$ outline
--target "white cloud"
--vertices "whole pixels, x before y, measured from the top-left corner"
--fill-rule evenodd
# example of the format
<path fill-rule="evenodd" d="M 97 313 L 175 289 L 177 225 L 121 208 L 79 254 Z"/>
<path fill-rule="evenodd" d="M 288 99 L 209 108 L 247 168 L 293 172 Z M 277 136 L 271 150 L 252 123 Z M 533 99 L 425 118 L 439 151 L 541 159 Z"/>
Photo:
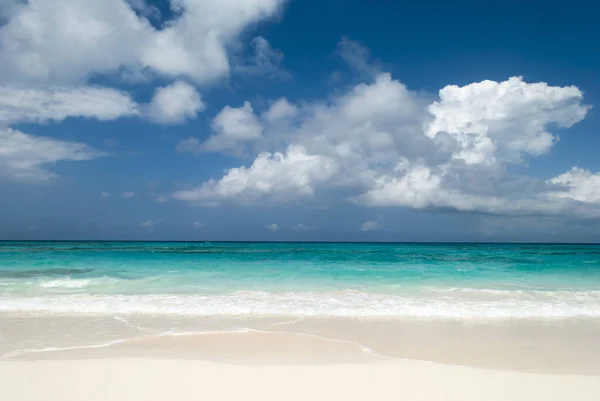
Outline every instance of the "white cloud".
<path fill-rule="evenodd" d="M 138 106 L 128 94 L 114 89 L 91 87 L 55 87 L 44 89 L 31 89 L 16 87 L 0 86 L 0 124 L 10 124 L 20 122 L 32 122 L 61 121 L 68 117 L 94 118 L 101 120 L 111 120 L 121 117 L 134 116 L 139 114 Z"/>
<path fill-rule="evenodd" d="M 143 115 L 158 123 L 178 123 L 194 117 L 205 108 L 200 95 L 193 86 L 180 79 L 187 79 L 199 84 L 207 84 L 226 77 L 230 71 L 228 49 L 236 48 L 239 34 L 247 27 L 277 14 L 286 0 L 174 0 L 169 3 L 177 16 L 159 29 L 153 27 L 149 21 L 160 16 L 158 9 L 143 0 L 45 0 L 12 1 L 3 0 L 0 4 L 0 123 L 1 136 L 10 140 L 0 146 L 0 173 L 4 176 L 41 179 L 55 176 L 40 166 L 64 160 L 88 160 L 103 154 L 83 144 L 33 136 L 7 128 L 18 123 L 41 123 L 63 120 L 70 117 L 106 120 Z M 106 75 L 148 79 L 158 76 L 176 81 L 172 84 L 157 90 L 151 103 L 141 113 L 140 106 L 126 93 L 118 90 L 87 85 L 88 80 Z M 266 68 L 277 67 L 277 57 L 282 56 L 259 39 L 255 43 L 257 59 Z M 46 156 L 39 150 L 50 148 Z"/>
<path fill-rule="evenodd" d="M 194 119 L 198 113 L 204 110 L 205 106 L 200 95 L 197 91 L 194 86 L 182 81 L 178 81 L 168 86 L 159 88 L 156 90 L 153 98 L 149 106 L 149 118 L 153 121 L 160 123 L 182 123 L 189 119 Z"/>
<path fill-rule="evenodd" d="M 200 83 L 212 82 L 229 74 L 228 47 L 235 42 L 240 32 L 250 25 L 275 15 L 285 0 L 175 0 L 170 5 L 181 15 L 161 29 L 155 29 L 144 16 L 137 16 L 130 3 L 124 0 L 28 0 L 4 13 L 11 18 L 0 29 L 0 78 L 9 82 L 80 82 L 95 74 L 115 73 L 121 70 L 138 71 L 150 70 L 155 73 L 173 77 L 186 76 Z"/>
<path fill-rule="evenodd" d="M 0 86 L 0 175 L 16 179 L 43 180 L 57 176 L 41 166 L 63 161 L 80 161 L 94 159 L 105 154 L 82 143 L 59 140 L 27 134 L 8 126 L 19 123 L 42 123 L 50 121 L 60 121 L 69 117 L 82 118 L 93 118 L 101 120 L 112 120 L 120 117 L 134 116 L 139 113 L 137 105 L 128 94 L 112 89 L 90 87 L 52 87 L 44 89 L 34 89 Z"/>
<path fill-rule="evenodd" d="M 176 151 L 184 153 L 197 153 L 202 151 L 201 141 L 194 137 L 190 136 L 188 138 L 178 141 L 176 145 Z"/>
<path fill-rule="evenodd" d="M 156 202 L 161 204 L 166 203 L 170 200 L 169 199 L 167 196 L 162 195 L 158 197 L 157 196 Z"/>
<path fill-rule="evenodd" d="M 279 230 L 279 226 L 277 224 L 273 223 L 271 224 L 266 225 L 266 227 L 267 229 L 275 231 L 275 230 Z"/>
<path fill-rule="evenodd" d="M 291 103 L 285 98 L 281 98 L 271 104 L 269 109 L 263 114 L 263 119 L 269 124 L 275 124 L 282 121 L 287 121 L 290 119 L 295 117 L 299 112 L 298 107 Z"/>
<path fill-rule="evenodd" d="M 588 170 L 575 167 L 569 171 L 549 180 L 550 183 L 562 187 L 564 190 L 551 191 L 549 195 L 556 198 L 571 199 L 582 202 L 589 203 L 600 203 L 600 173 L 593 174 Z"/>
<path fill-rule="evenodd" d="M 558 138 L 546 130 L 550 124 L 568 128 L 584 118 L 589 107 L 581 105 L 582 93 L 577 87 L 552 87 L 545 83 L 530 84 L 523 81 L 521 77 L 513 77 L 504 82 L 484 81 L 460 87 L 453 85 L 447 86 L 439 92 L 440 100 L 432 104 L 429 109 L 434 118 L 426 127 L 426 134 L 433 139 L 438 133 L 446 133 L 456 140 L 460 146 L 452 156 L 469 164 L 494 163 L 498 159 L 509 162 L 518 162 L 527 154 L 535 156 L 548 152 Z"/>
<path fill-rule="evenodd" d="M 107 198 L 111 197 L 111 194 L 107 192 L 103 192 L 105 191 L 101 192 L 101 194 L 100 194 L 102 198 Z"/>
<path fill-rule="evenodd" d="M 268 200 L 288 200 L 300 195 L 313 196 L 317 193 L 343 193 L 349 200 L 372 207 L 436 208 L 507 215 L 564 215 L 600 217 L 600 210 L 585 204 L 595 198 L 596 175 L 588 172 L 575 178 L 564 176 L 548 182 L 529 177 L 508 175 L 506 167 L 508 163 L 523 163 L 525 157 L 534 157 L 549 151 L 557 139 L 551 128 L 567 128 L 584 118 L 589 106 L 583 105 L 581 91 L 574 87 L 556 87 L 543 83 L 528 84 L 518 77 L 501 82 L 484 81 L 461 87 L 450 86 L 442 89 L 438 100 L 433 102 L 411 90 L 384 72 L 376 76 L 370 84 L 358 84 L 345 93 L 334 95 L 326 102 L 292 104 L 285 99 L 279 99 L 260 115 L 245 109 L 246 118 L 260 125 L 261 138 L 256 142 L 272 151 L 259 153 L 251 166 L 230 169 L 221 179 L 208 181 L 197 188 L 176 193 L 175 198 L 192 202 L 227 200 L 243 203 Z M 188 140 L 190 149 L 198 145 Z"/>
<path fill-rule="evenodd" d="M 31 135 L 10 128 L 0 129 L 0 176 L 12 179 L 25 180 L 45 180 L 56 177 L 56 174 L 44 169 L 49 165 L 64 161 L 78 161 L 89 160 L 104 156 L 104 153 L 96 150 L 83 143 L 58 140 L 51 138 Z"/>
<path fill-rule="evenodd" d="M 134 197 L 135 197 L 135 192 L 127 191 L 121 193 L 121 197 L 124 198 L 130 199 Z"/>
<path fill-rule="evenodd" d="M 205 226 L 206 225 L 200 222 L 193 222 L 192 224 L 195 228 L 200 229 L 204 228 Z"/>
<path fill-rule="evenodd" d="M 381 72 L 381 67 L 371 59 L 371 52 L 367 47 L 359 42 L 351 40 L 344 36 L 337 46 L 337 51 L 340 56 L 354 71 L 368 78 L 376 77 Z"/>
<path fill-rule="evenodd" d="M 250 102 L 245 102 L 243 106 L 239 108 L 233 108 L 228 106 L 224 107 L 218 115 L 212 120 L 212 129 L 214 133 L 202 146 L 203 150 L 210 151 L 237 150 L 247 142 L 259 141 L 262 137 L 262 127 L 256 116 Z"/>
<path fill-rule="evenodd" d="M 259 36 L 254 38 L 251 43 L 254 53 L 248 61 L 241 65 L 237 66 L 238 71 L 246 74 L 255 75 L 264 75 L 271 78 L 289 78 L 290 74 L 281 66 L 285 55 L 280 51 L 272 48 L 269 42 L 263 37 Z"/>
<path fill-rule="evenodd" d="M 100 120 L 112 120 L 122 117 L 143 116 L 159 123 L 179 123 L 194 117 L 206 107 L 195 87 L 181 80 L 186 79 L 198 84 L 208 84 L 224 78 L 230 73 L 228 50 L 237 47 L 240 33 L 249 26 L 277 14 L 286 0 L 174 0 L 169 3 L 177 16 L 157 30 L 149 23 L 161 15 L 158 9 L 143 0 L 46 0 L 12 1 L 3 0 L 0 5 L 0 130 L 4 137 L 10 136 L 11 143 L 6 143 L 0 154 L 1 175 L 10 177 L 47 178 L 55 176 L 39 166 L 63 160 L 87 160 L 103 154 L 82 144 L 36 137 L 7 128 L 18 123 L 42 123 L 73 118 L 92 118 Z M 86 85 L 89 79 L 110 75 L 148 80 L 156 76 L 175 80 L 171 85 L 157 89 L 151 103 L 142 107 L 123 91 Z M 254 42 L 256 66 L 275 74 L 283 55 L 272 49 L 264 39 L 258 37 Z M 60 154 L 39 155 L 39 148 L 52 145 Z M 16 149 L 12 147 L 16 139 L 36 145 Z"/>
<path fill-rule="evenodd" d="M 255 148 L 264 143 L 266 139 L 263 135 L 263 131 L 268 128 L 272 131 L 277 129 L 288 130 L 290 121 L 300 112 L 299 108 L 284 98 L 271 103 L 269 108 L 259 116 L 255 114 L 250 102 L 245 102 L 242 107 L 234 108 L 227 106 L 213 119 L 212 125 L 213 135 L 204 143 L 192 136 L 179 141 L 176 146 L 176 150 L 180 152 L 196 153 L 207 152 L 235 152 L 241 155 L 248 148 Z"/>
<path fill-rule="evenodd" d="M 143 37 L 151 32 L 151 27 L 141 19 L 137 18 L 134 12 L 126 2 L 121 0 L 94 1 L 90 0 L 56 0 L 52 2 L 41 0 L 32 0 L 20 5 L 7 24 L 0 29 L 0 76 L 10 82 L 69 83 L 82 81 L 93 73 L 115 72 L 123 65 L 135 64 L 140 55 L 135 46 L 141 46 Z"/>
<path fill-rule="evenodd" d="M 374 231 L 378 229 L 378 223 L 375 221 L 367 221 L 361 225 L 361 231 L 365 232 Z"/>
<path fill-rule="evenodd" d="M 193 202 L 199 202 L 208 200 L 231 199 L 242 201 L 251 201 L 266 196 L 278 197 L 301 196 L 313 196 L 315 189 L 315 185 L 328 180 L 337 173 L 338 166 L 331 160 L 323 156 L 307 154 L 302 146 L 292 145 L 283 153 L 260 153 L 250 167 L 240 167 L 229 170 L 225 176 L 219 180 L 212 180 L 195 189 L 178 191 L 173 194 L 173 198 Z"/>
<path fill-rule="evenodd" d="M 195 201 L 208 198 L 222 198 L 247 201 L 265 196 L 284 199 L 296 194 L 313 195 L 316 185 L 335 179 L 337 185 L 360 185 L 373 174 L 368 170 L 370 164 L 385 164 L 396 160 L 395 146 L 402 146 L 419 133 L 421 121 L 418 107 L 420 100 L 397 81 L 392 81 L 388 74 L 383 74 L 371 85 L 359 84 L 347 94 L 334 98 L 331 104 L 316 103 L 312 105 L 296 106 L 283 99 L 276 100 L 261 116 L 245 117 L 261 126 L 255 132 L 264 132 L 262 139 L 272 146 L 293 142 L 284 152 L 261 152 L 251 166 L 231 169 L 221 180 L 208 182 L 195 190 L 178 192 L 176 198 Z M 185 142 L 192 149 L 196 142 L 192 139 Z M 185 149 L 184 143 L 180 143 L 179 150 Z M 248 114 L 252 110 L 248 108 L 243 113 Z M 431 141 L 423 135 L 423 141 Z"/>
<path fill-rule="evenodd" d="M 396 167 L 394 175 L 382 175 L 374 179 L 374 188 L 368 191 L 361 197 L 364 202 L 371 205 L 386 206 L 390 205 L 395 206 L 406 206 L 421 209 L 435 204 L 437 194 L 440 190 L 441 181 L 441 177 L 435 174 L 429 167 L 422 165 L 410 166 L 409 162 L 400 162 Z"/>

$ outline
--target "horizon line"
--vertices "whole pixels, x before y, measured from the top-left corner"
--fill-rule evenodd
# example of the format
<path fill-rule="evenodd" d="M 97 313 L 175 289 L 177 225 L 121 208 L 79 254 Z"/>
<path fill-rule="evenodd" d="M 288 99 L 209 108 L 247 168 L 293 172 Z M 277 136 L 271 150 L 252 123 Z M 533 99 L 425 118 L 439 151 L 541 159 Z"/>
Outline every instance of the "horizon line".
<path fill-rule="evenodd" d="M 309 241 L 289 240 L 274 241 L 268 240 L 129 240 L 117 239 L 113 240 L 99 239 L 37 239 L 33 240 L 29 239 L 0 239 L 0 243 L 13 242 L 78 242 L 82 243 L 89 242 L 106 242 L 139 243 L 263 243 L 267 244 L 270 243 L 277 244 L 294 243 L 317 244 L 321 243 L 328 244 L 498 244 L 515 245 L 520 244 L 525 245 L 529 244 L 534 245 L 600 245 L 600 242 L 548 242 L 514 241 L 335 241 L 313 240 Z"/>

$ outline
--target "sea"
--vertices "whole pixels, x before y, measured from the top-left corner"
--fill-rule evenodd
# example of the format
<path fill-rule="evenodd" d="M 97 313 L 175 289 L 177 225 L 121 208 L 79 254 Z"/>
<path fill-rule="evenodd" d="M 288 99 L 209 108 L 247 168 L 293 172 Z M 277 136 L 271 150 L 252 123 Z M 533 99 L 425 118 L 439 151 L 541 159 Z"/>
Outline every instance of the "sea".
<path fill-rule="evenodd" d="M 409 243 L 273 243 L 251 242 L 0 242 L 0 313 L 43 316 L 61 315 L 118 316 L 140 315 L 194 317 L 274 317 L 278 316 L 354 318 L 482 320 L 600 318 L 600 245 L 563 244 Z"/>

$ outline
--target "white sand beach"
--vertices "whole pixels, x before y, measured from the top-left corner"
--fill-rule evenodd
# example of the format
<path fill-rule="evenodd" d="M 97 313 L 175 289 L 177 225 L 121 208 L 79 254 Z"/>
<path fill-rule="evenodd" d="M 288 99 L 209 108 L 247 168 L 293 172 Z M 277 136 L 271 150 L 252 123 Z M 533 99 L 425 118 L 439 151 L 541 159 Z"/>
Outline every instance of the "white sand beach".
<path fill-rule="evenodd" d="M 596 372 L 551 374 L 453 365 L 445 363 L 382 356 L 350 342 L 327 339 L 313 335 L 248 331 L 244 333 L 216 333 L 200 335 L 145 337 L 109 346 L 23 354 L 19 358 L 0 361 L 0 399 L 14 401 L 114 401 L 279 400 L 408 400 L 505 401 L 560 400 L 597 401 L 600 397 L 600 376 Z"/>
<path fill-rule="evenodd" d="M 192 360 L 127 358 L 117 359 L 0 362 L 0 393 L 3 400 L 20 401 L 108 401 L 139 401 L 254 400 L 258 401 L 283 400 L 412 400 L 501 401 L 562 400 L 597 401 L 600 397 L 600 376 L 551 375 L 498 371 L 447 365 L 437 363 L 407 360 L 359 364 L 262 366 L 227 364 Z"/>

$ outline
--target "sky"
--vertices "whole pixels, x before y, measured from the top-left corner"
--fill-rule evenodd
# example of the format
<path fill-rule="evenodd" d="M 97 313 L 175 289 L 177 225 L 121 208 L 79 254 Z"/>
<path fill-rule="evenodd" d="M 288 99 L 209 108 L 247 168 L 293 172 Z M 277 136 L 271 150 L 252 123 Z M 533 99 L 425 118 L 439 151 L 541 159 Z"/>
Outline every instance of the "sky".
<path fill-rule="evenodd" d="M 0 0 L 0 239 L 101 240 L 436 241 L 600 242 L 600 142 L 597 106 L 600 102 L 600 26 L 596 20 L 600 5 L 577 1 L 448 1 L 410 2 L 345 0 Z"/>

